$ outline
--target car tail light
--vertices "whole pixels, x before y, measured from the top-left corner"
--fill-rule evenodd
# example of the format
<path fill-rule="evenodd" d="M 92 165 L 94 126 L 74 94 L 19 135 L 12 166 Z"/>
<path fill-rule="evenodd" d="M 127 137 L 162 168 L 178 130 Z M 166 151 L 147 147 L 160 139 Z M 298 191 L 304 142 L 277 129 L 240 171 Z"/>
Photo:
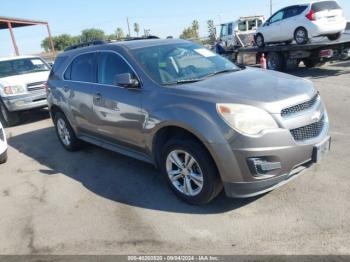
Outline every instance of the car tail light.
<path fill-rule="evenodd" d="M 329 58 L 333 57 L 333 50 L 331 49 L 327 49 L 325 50 L 321 50 L 319 56 L 323 58 Z"/>
<path fill-rule="evenodd" d="M 310 10 L 310 11 L 306 16 L 307 19 L 311 21 L 315 21 L 316 19 L 316 14 L 314 10 Z"/>

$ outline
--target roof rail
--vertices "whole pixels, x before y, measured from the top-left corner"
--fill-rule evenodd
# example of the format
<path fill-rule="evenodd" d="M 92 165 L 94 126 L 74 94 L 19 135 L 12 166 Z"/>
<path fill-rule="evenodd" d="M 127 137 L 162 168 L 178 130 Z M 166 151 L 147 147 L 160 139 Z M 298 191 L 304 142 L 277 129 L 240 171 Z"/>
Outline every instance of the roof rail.
<path fill-rule="evenodd" d="M 101 40 L 97 40 L 93 41 L 84 43 L 80 43 L 80 44 L 73 45 L 69 47 L 64 50 L 65 52 L 68 51 L 76 49 L 85 47 L 98 45 L 107 44 L 108 42 Z"/>
<path fill-rule="evenodd" d="M 106 44 L 115 42 L 116 41 L 111 41 L 95 40 L 95 41 L 83 43 L 73 45 L 65 49 L 64 52 L 77 49 L 80 48 L 92 46 Z M 159 37 L 151 35 L 150 36 L 144 37 L 129 37 L 121 39 L 120 41 L 131 41 L 142 40 L 159 39 Z"/>

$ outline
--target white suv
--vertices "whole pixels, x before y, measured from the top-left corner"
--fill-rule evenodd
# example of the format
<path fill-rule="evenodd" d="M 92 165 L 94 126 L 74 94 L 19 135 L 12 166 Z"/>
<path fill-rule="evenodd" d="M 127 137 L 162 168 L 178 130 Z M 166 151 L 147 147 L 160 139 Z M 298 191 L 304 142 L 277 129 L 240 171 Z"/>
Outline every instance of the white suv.
<path fill-rule="evenodd" d="M 7 143 L 6 138 L 5 131 L 0 121 L 0 164 L 5 163 L 7 160 Z"/>
<path fill-rule="evenodd" d="M 267 43 L 277 43 L 284 42 L 289 45 L 294 39 L 297 44 L 304 44 L 308 43 L 311 37 L 326 36 L 332 41 L 340 38 L 346 27 L 346 20 L 343 14 L 343 11 L 336 1 L 319 1 L 306 4 L 290 6 L 278 11 L 265 22 L 263 26 L 259 27 L 255 36 L 255 41 L 258 47 L 262 47 Z"/>
<path fill-rule="evenodd" d="M 45 85 L 49 75 L 51 67 L 43 60 L 39 57 L 31 56 L 17 56 L 19 57 L 0 58 L 0 120 L 4 126 L 12 126 L 18 124 L 20 120 L 20 113 L 23 111 L 45 107 L 47 106 Z"/>

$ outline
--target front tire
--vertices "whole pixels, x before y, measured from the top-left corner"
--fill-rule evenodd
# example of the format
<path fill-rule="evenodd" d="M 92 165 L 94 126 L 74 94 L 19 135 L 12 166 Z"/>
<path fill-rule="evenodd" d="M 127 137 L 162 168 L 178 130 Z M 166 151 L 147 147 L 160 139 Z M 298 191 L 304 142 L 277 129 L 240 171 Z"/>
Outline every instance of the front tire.
<path fill-rule="evenodd" d="M 341 33 L 337 33 L 337 34 L 328 35 L 327 38 L 331 41 L 335 41 L 339 39 L 340 39 L 341 35 Z"/>
<path fill-rule="evenodd" d="M 8 158 L 7 151 L 5 151 L 0 157 L 0 164 L 3 164 L 7 162 Z"/>
<path fill-rule="evenodd" d="M 8 110 L 2 101 L 0 101 L 0 120 L 4 126 L 5 127 L 9 127 L 17 125 L 20 123 L 20 117 L 18 112 L 12 112 L 8 111 Z"/>
<path fill-rule="evenodd" d="M 298 45 L 303 45 L 308 43 L 309 42 L 309 38 L 308 33 L 306 29 L 302 27 L 300 27 L 296 29 L 294 35 L 294 39 Z"/>
<path fill-rule="evenodd" d="M 80 149 L 82 144 L 80 140 L 76 137 L 75 133 L 66 117 L 65 117 L 63 113 L 59 112 L 57 112 L 54 117 L 54 122 L 56 131 L 58 138 L 62 145 L 65 149 L 72 152 Z"/>
<path fill-rule="evenodd" d="M 217 169 L 213 160 L 205 148 L 195 140 L 189 139 L 171 139 L 163 148 L 160 160 L 162 173 L 165 175 L 170 186 L 173 191 L 179 198 L 188 203 L 198 205 L 207 204 L 217 196 L 222 191 L 222 186 Z"/>

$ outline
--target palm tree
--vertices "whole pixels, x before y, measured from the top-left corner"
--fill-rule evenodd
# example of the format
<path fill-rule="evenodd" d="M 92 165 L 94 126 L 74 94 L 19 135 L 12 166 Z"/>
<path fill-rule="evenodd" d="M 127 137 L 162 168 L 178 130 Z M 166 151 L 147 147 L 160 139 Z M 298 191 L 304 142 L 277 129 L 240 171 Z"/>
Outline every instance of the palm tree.
<path fill-rule="evenodd" d="M 122 29 L 123 28 L 118 27 L 116 30 L 115 35 L 116 33 L 116 39 L 119 40 L 123 39 L 124 37 L 124 33 Z"/>

